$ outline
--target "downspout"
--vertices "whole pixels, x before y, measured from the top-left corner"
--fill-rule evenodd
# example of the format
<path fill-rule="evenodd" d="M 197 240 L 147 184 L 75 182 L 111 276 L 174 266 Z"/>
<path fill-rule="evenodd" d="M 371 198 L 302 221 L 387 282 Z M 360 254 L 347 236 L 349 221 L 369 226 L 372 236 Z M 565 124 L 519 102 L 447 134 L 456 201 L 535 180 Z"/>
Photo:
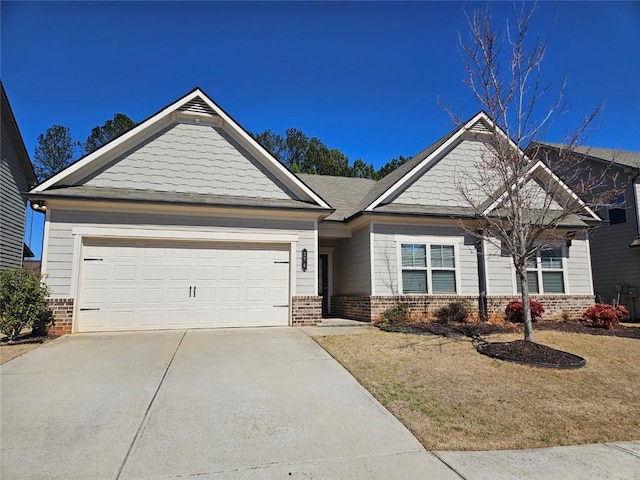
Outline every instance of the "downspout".
<path fill-rule="evenodd" d="M 487 303 L 486 272 L 485 268 L 484 253 L 483 231 L 479 229 L 476 233 L 477 240 L 476 245 L 478 272 L 479 291 L 478 308 L 479 314 L 481 321 L 488 321 Z"/>

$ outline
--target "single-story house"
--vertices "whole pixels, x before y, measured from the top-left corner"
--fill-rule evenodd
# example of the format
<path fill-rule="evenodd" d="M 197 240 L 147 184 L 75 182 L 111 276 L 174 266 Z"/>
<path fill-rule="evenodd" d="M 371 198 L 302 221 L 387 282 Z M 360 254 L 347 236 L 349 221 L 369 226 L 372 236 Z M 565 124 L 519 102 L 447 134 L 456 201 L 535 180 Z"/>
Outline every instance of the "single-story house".
<path fill-rule="evenodd" d="M 42 266 L 51 290 L 56 319 L 55 333 L 124 330 L 258 326 L 314 325 L 326 314 L 376 322 L 384 310 L 402 300 L 415 311 L 426 311 L 460 298 L 475 302 L 486 293 L 491 308 L 499 309 L 518 292 L 512 260 L 488 241 L 479 241 L 459 224 L 469 216 L 454 180 L 475 157 L 488 150 L 481 137 L 493 122 L 482 112 L 379 181 L 293 174 L 264 149 L 240 125 L 201 90 L 196 88 L 116 139 L 78 161 L 29 192 L 28 197 L 46 214 Z M 589 211 L 565 228 L 571 229 L 573 239 L 543 252 L 530 268 L 537 281 L 535 290 L 552 312 L 581 311 L 594 301 L 588 241 L 584 228 Z M 539 162 L 533 173 L 550 179 L 547 167 Z"/>
<path fill-rule="evenodd" d="M 623 151 L 605 148 L 580 146 L 575 148 L 575 152 L 595 175 L 607 177 L 603 181 L 603 186 L 610 186 L 616 195 L 608 203 L 596 211 L 605 221 L 590 234 L 590 245 L 594 290 L 597 300 L 606 303 L 618 303 L 627 307 L 633 320 L 640 321 L 640 152 Z M 549 143 L 538 143 L 540 157 L 543 153 L 553 162 L 553 155 L 559 155 L 566 146 L 561 144 Z"/>
<path fill-rule="evenodd" d="M 11 268 L 21 268 L 23 257 L 34 257 L 33 253 L 24 242 L 26 217 L 26 199 L 22 197 L 21 193 L 27 191 L 37 183 L 35 171 L 31 162 L 5 91 L 4 86 L 0 81 L 1 99 L 1 167 L 0 186 L 1 190 L 0 215 L 0 270 Z"/>

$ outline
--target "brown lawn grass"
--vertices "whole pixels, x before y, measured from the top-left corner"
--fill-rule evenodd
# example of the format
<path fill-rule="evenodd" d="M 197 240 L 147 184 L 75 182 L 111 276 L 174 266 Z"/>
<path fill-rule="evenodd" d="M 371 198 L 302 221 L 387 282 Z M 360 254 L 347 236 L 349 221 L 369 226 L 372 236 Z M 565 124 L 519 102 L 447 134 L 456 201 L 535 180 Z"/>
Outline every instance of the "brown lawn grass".
<path fill-rule="evenodd" d="M 0 346 L 0 365 L 20 356 L 29 351 L 39 347 L 43 343 L 26 343 L 24 344 L 8 345 L 4 345 Z"/>
<path fill-rule="evenodd" d="M 375 331 L 367 334 L 314 337 L 316 341 L 341 363 L 365 387 L 403 423 L 408 427 L 428 450 L 467 450 L 516 449 L 640 439 L 640 341 L 634 339 L 541 331 L 535 333 L 537 342 L 582 356 L 587 360 L 587 366 L 577 370 L 552 370 L 519 365 L 492 359 L 477 353 L 470 341 Z M 491 342 L 519 339 L 520 335 L 499 335 L 490 337 Z"/>

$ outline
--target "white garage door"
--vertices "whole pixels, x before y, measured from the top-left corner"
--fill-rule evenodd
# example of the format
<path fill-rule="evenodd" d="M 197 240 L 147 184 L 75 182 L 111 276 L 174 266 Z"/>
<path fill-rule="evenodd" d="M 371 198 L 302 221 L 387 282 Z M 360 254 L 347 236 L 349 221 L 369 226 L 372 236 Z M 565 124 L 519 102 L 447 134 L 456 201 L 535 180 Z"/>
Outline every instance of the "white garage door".
<path fill-rule="evenodd" d="M 197 244 L 127 243 L 119 242 L 91 241 L 83 246 L 77 317 L 77 332 L 100 331 L 253 326 L 282 326 L 288 324 L 289 300 L 289 246 Z"/>

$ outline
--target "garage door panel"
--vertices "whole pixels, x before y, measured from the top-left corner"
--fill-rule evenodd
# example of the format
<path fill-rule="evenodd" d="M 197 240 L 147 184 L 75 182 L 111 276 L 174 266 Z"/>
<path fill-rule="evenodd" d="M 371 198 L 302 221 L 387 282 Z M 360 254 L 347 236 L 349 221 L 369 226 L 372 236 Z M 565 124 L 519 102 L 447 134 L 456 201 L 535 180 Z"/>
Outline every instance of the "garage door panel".
<path fill-rule="evenodd" d="M 164 281 L 166 275 L 165 272 L 165 267 L 162 265 L 142 265 L 142 280 L 147 281 Z"/>
<path fill-rule="evenodd" d="M 179 328 L 199 328 L 272 325 L 288 325 L 289 312 L 289 249 L 285 246 L 262 246 L 140 242 L 136 243 L 97 241 L 84 246 L 82 258 L 91 258 L 95 260 L 82 262 L 77 330 L 86 331 Z M 82 307 L 100 308 L 100 310 L 82 310 Z M 190 296 L 189 286 L 197 289 Z"/>
<path fill-rule="evenodd" d="M 114 288 L 112 292 L 112 301 L 114 305 L 120 305 L 122 306 L 127 305 L 131 306 L 135 305 L 136 299 L 136 292 L 134 288 Z"/>
<path fill-rule="evenodd" d="M 150 288 L 144 287 L 141 289 L 140 302 L 143 305 L 157 305 L 163 302 L 164 294 L 164 288 Z"/>
<path fill-rule="evenodd" d="M 161 328 L 167 323 L 163 321 L 163 311 L 159 309 L 144 309 L 139 311 L 140 326 L 149 328 L 150 327 Z"/>
<path fill-rule="evenodd" d="M 85 278 L 88 280 L 105 281 L 109 280 L 109 269 L 107 265 L 101 264 L 92 261 L 90 262 L 85 262 Z"/>
<path fill-rule="evenodd" d="M 115 329 L 123 329 L 135 327 L 135 320 L 136 314 L 135 310 L 131 309 L 126 309 L 124 310 L 114 310 L 111 314 L 111 323 Z"/>
<path fill-rule="evenodd" d="M 136 279 L 136 265 L 130 265 L 118 264 L 114 265 L 113 272 L 113 280 L 133 281 L 137 280 Z"/>
<path fill-rule="evenodd" d="M 189 281 L 191 274 L 191 267 L 187 265 L 181 266 L 169 266 L 169 280 L 176 281 Z"/>
<path fill-rule="evenodd" d="M 215 266 L 198 266 L 196 269 L 196 279 L 200 281 L 215 280 L 217 279 L 217 270 Z"/>
<path fill-rule="evenodd" d="M 186 309 L 181 309 L 179 310 L 173 309 L 165 312 L 166 317 L 166 322 L 167 326 L 176 328 L 179 327 L 187 327 L 188 323 L 189 311 Z"/>

